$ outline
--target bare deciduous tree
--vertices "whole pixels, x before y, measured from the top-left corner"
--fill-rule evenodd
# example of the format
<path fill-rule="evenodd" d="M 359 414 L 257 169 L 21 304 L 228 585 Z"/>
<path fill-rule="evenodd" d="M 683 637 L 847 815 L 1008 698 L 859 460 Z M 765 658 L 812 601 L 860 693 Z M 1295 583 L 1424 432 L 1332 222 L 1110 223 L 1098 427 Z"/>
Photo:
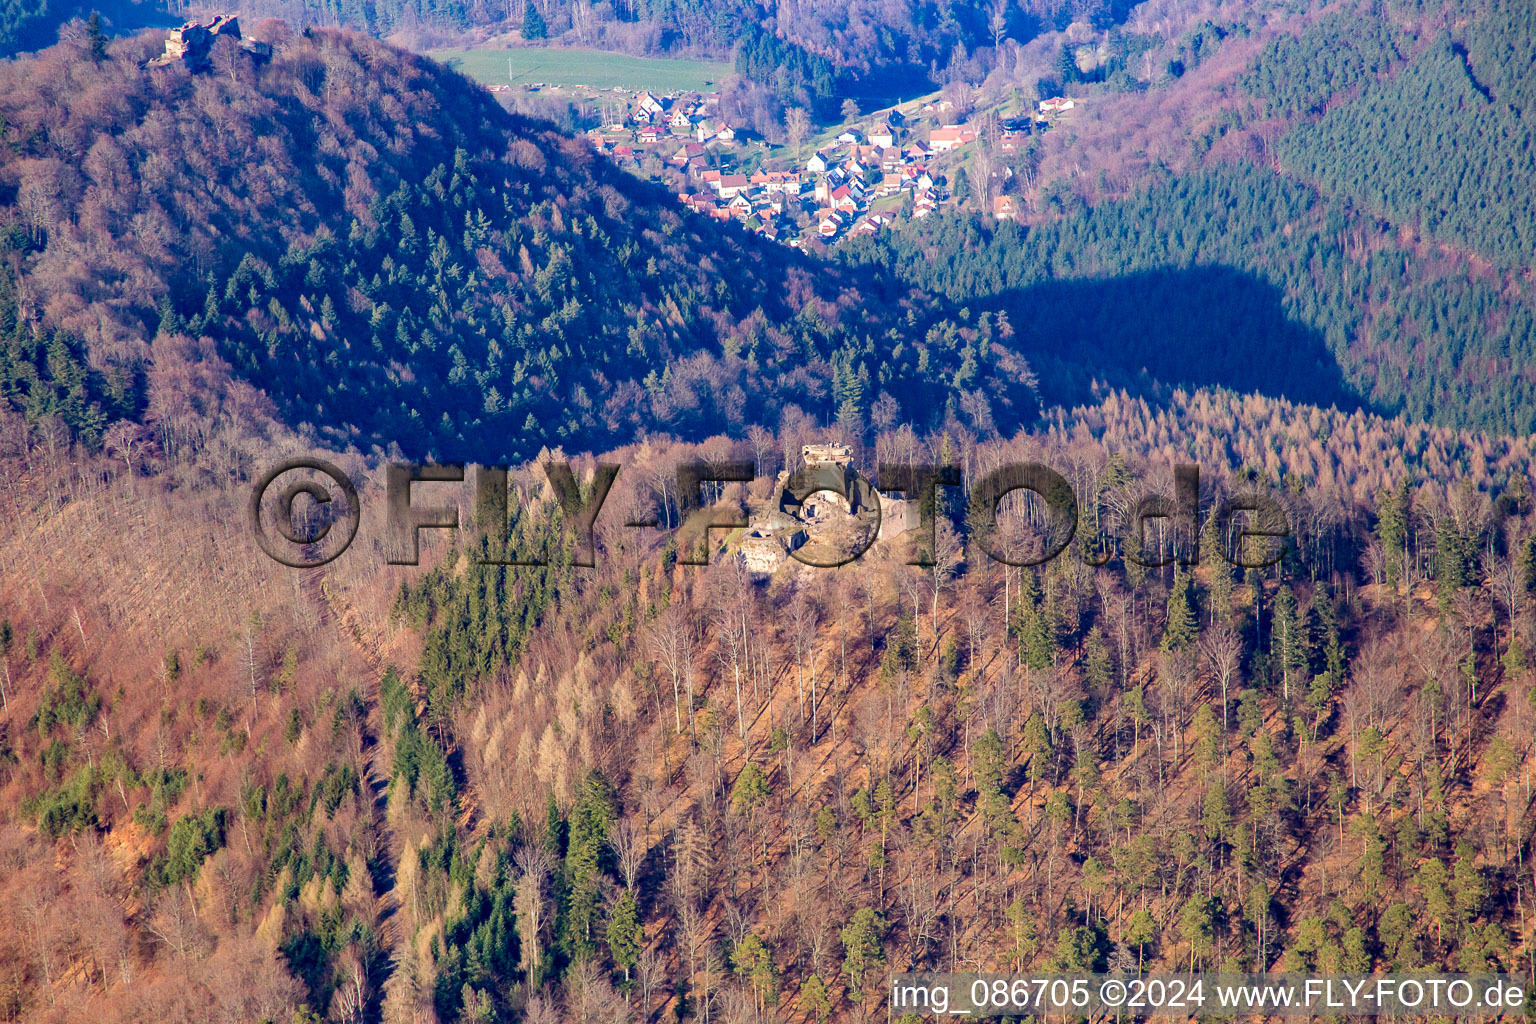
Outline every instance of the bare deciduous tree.
<path fill-rule="evenodd" d="M 610 841 L 619 868 L 627 889 L 633 890 L 648 850 L 648 837 L 643 829 L 632 819 L 625 819 L 618 823 L 611 834 Z"/>
<path fill-rule="evenodd" d="M 201 929 L 197 921 L 195 909 L 184 888 L 178 885 L 171 885 L 155 901 L 154 910 L 146 924 L 147 929 L 171 950 L 177 959 L 183 959 L 196 951 L 202 939 Z"/>
<path fill-rule="evenodd" d="M 693 723 L 692 666 L 694 638 L 692 623 L 684 609 L 674 606 L 662 614 L 648 630 L 647 639 L 652 656 L 667 672 L 671 680 L 674 697 L 675 731 L 682 733 L 681 694 L 683 681 L 687 682 L 690 711 L 690 729 Z"/>
<path fill-rule="evenodd" d="M 1208 668 L 1220 687 L 1222 699 L 1223 729 L 1225 733 L 1229 727 L 1229 690 L 1241 664 L 1242 640 L 1229 625 L 1224 624 L 1204 632 L 1199 641 L 1199 646 Z"/>
<path fill-rule="evenodd" d="M 543 954 L 544 933 L 547 929 L 547 905 L 546 884 L 553 866 L 551 855 L 542 845 L 529 844 L 520 848 L 516 854 L 515 863 L 520 875 L 514 898 L 515 910 L 520 942 L 528 965 L 540 964 Z"/>
<path fill-rule="evenodd" d="M 809 116 L 803 107 L 790 107 L 785 114 L 785 131 L 787 140 L 794 151 L 797 164 L 799 163 L 803 143 L 809 132 L 811 124 Z"/>

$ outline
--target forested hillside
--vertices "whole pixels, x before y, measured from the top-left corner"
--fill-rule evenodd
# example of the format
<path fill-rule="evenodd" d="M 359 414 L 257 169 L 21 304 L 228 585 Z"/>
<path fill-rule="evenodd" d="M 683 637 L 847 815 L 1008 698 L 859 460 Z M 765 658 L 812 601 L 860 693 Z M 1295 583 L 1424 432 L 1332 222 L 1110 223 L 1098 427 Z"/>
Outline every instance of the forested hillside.
<path fill-rule="evenodd" d="M 1536 206 L 1529 183 L 1536 178 L 1536 92 L 1526 71 L 1536 60 L 1536 9 L 1520 0 L 1500 0 L 1479 5 L 1478 16 L 1454 36 L 1441 32 L 1400 73 L 1384 81 L 1370 81 L 1355 100 L 1338 106 L 1317 122 L 1299 127 L 1277 149 L 1283 166 L 1322 187 L 1452 245 L 1466 247 L 1504 268 L 1529 268 L 1536 257 Z"/>
<path fill-rule="evenodd" d="M 916 228 L 847 247 L 849 258 L 873 261 L 952 299 L 1004 311 L 1055 401 L 1082 401 L 1093 378 L 1124 384 L 1144 370 L 1163 383 L 1214 384 L 1322 403 L 1358 404 L 1423 420 L 1523 433 L 1535 429 L 1536 301 L 1528 281 L 1476 273 L 1460 262 L 1430 259 L 1400 243 L 1387 225 L 1268 170 L 1237 163 L 1175 177 L 1123 201 L 1104 203 L 1028 229 L 983 226 L 968 218 L 935 218 Z"/>
<path fill-rule="evenodd" d="M 1266 114 L 1318 113 L 1335 95 L 1344 94 L 1385 73 L 1401 58 L 1399 28 L 1387 19 L 1363 16 L 1359 10 L 1341 9 L 1328 14 L 1294 34 L 1284 33 L 1268 44 L 1259 58 L 1239 82 L 1244 90 L 1264 100 Z"/>
<path fill-rule="evenodd" d="M 0 54 L 7 55 L 49 44 L 58 25 L 65 20 L 71 5 L 47 0 L 10 0 L 0 8 Z"/>
<path fill-rule="evenodd" d="M 214 53 L 215 71 L 141 67 L 153 39 L 128 39 L 101 56 L 82 40 L 0 68 L 0 113 L 10 145 L 0 152 L 8 265 L 32 300 L 18 309 L 21 331 L 43 332 L 142 399 L 131 416 L 163 423 L 188 339 L 208 338 L 218 357 L 276 402 L 286 422 L 335 443 L 451 457 L 530 458 L 546 445 L 600 446 L 660 426 L 681 436 L 776 419 L 792 403 L 812 414 L 862 423 L 876 406 L 921 423 L 958 411 L 980 429 L 1015 426 L 1035 413 L 1031 376 L 998 332 L 877 275 L 839 271 L 680 209 L 671 197 L 613 168 L 581 141 L 503 111 L 486 93 L 442 67 L 345 33 L 292 34 L 267 25 L 277 53 L 264 63 L 233 47 Z M 5 394 L 35 420 L 50 408 L 31 397 L 26 371 L 8 363 Z M 36 359 L 13 345 L 9 361 Z"/>
<path fill-rule="evenodd" d="M 60 330 L 48 331 L 22 315 L 14 273 L 0 270 L 0 397 L 19 414 L 24 424 L 73 436 L 90 448 L 99 447 L 110 422 L 132 416 L 141 403 L 133 373 L 120 365 L 103 374 L 89 366 L 80 345 Z"/>
<path fill-rule="evenodd" d="M 956 461 L 968 482 L 1007 458 L 1041 458 L 1068 476 L 1083 501 L 1084 531 L 1117 532 L 1139 495 L 1166 486 L 1171 459 L 1200 460 L 1206 506 L 1247 474 L 1281 484 L 1296 544 L 1275 570 L 1236 574 L 1208 535 L 1200 569 L 1086 568 L 1073 551 L 1042 569 L 1006 570 L 967 545 L 964 501 L 942 501 L 938 567 L 917 569 L 883 545 L 844 571 L 803 570 L 756 583 L 723 553 L 708 570 L 680 566 L 671 537 L 600 526 L 598 569 L 475 566 L 473 548 L 431 543 L 424 569 L 382 568 L 367 546 L 307 576 L 238 554 L 240 489 L 169 490 L 122 462 L 78 457 L 98 471 L 54 501 L 6 491 L 6 537 L 0 611 L 6 701 L 0 712 L 0 1009 L 25 1020 L 208 1019 L 247 1021 L 858 1020 L 880 1015 L 884 972 L 907 967 L 1025 969 L 1529 970 L 1536 941 L 1530 909 L 1533 534 L 1529 445 L 1226 393 L 1200 392 L 1160 408 L 1119 392 L 1011 442 L 979 444 L 964 431 L 920 437 L 904 426 L 875 435 L 862 458 Z M 624 466 L 611 501 L 622 511 L 667 504 L 664 476 L 677 458 L 759 458 L 767 475 L 820 430 L 802 421 L 747 444 L 641 444 L 604 456 Z M 530 498 L 516 516 L 519 545 L 555 547 L 556 507 Z M 537 468 L 514 472 L 517 493 L 538 493 Z M 38 448 L 23 467 L 47 479 L 51 455 Z M 124 517 L 158 528 L 120 537 Z"/>
<path fill-rule="evenodd" d="M 144 67 L 162 37 L 72 39 L 0 67 L 0 1019 L 32 1022 L 213 1021 L 234 1024 L 814 1024 L 898 1019 L 882 999 L 890 970 L 1502 971 L 1536 979 L 1536 803 L 1530 776 L 1536 753 L 1536 315 L 1528 211 L 1531 20 L 1518 0 L 1254 5 L 1179 35 L 1155 88 L 1133 82 L 1138 39 L 1060 47 L 1056 80 L 1101 120 L 1059 121 L 992 165 L 1022 211 L 1015 224 L 956 205 L 815 259 L 696 215 L 547 123 L 514 116 L 454 72 L 350 32 L 247 24 L 271 60 L 221 42 L 206 69 Z M 1121 4 L 776 6 L 605 6 L 604 18 L 703 52 L 738 46 L 744 73 L 824 108 L 869 65 L 937 75 L 1036 21 L 1090 36 L 1129 13 Z M 847 567 L 750 572 L 736 529 L 707 533 L 708 567 L 683 564 L 677 464 L 751 462 L 759 479 L 710 490 L 718 512 L 764 521 L 774 476 L 823 441 L 847 442 L 856 467 L 954 465 L 962 485 L 938 489 L 933 565 L 915 565 L 899 528 Z M 365 515 L 354 547 L 321 569 L 291 571 L 259 554 L 244 519 L 253 478 L 296 452 L 331 459 L 358 483 Z M 383 463 L 396 457 L 510 461 L 506 528 L 461 494 L 464 534 L 424 530 L 420 567 L 385 562 Z M 1077 539 L 1043 567 L 1003 566 L 980 551 L 969 489 L 992 469 L 1027 459 L 1058 469 L 1081 503 Z M 1186 461 L 1201 466 L 1199 565 L 1131 558 L 1131 514 Z M 1265 487 L 1286 512 L 1290 544 L 1274 566 L 1238 571 L 1209 515 L 1223 497 Z M 1191 128 L 1114 180 L 1091 165 L 1063 178 L 1083 140 L 1167 102 L 1200 107 L 1168 122 Z M 572 566 L 570 522 L 538 460 L 555 452 L 590 492 L 599 461 L 622 467 L 595 528 L 595 567 Z M 361 3 L 308 10 L 375 28 L 511 12 Z M 1043 511 L 1015 496 L 1003 503 L 1002 536 L 1027 548 Z M 590 5 L 516 4 L 572 34 Z M 551 565 L 496 564 L 506 541 Z M 1190 14 L 1151 4 L 1143 27 Z"/>
<path fill-rule="evenodd" d="M 1075 20 L 1103 27 L 1123 21 L 1133 5 L 1125 0 L 1086 0 L 1070 5 L 1054 0 L 958 4 L 925 0 L 899 5 L 835 2 L 787 4 L 737 0 L 630 0 L 605 6 L 572 0 L 522 0 L 496 5 L 467 0 L 257 0 L 243 8 L 248 17 L 280 17 L 296 24 L 338 25 L 382 35 L 404 31 L 449 32 L 479 27 L 515 27 L 527 41 L 552 40 L 641 52 L 725 56 L 767 34 L 786 57 L 775 74 L 753 78 L 771 86 L 805 60 L 819 62 L 837 74 L 839 86 L 849 91 L 913 87 L 934 77 L 942 82 L 1006 38 L 1028 41 L 1044 30 L 1062 29 Z"/>
<path fill-rule="evenodd" d="M 83 3 L 78 0 L 7 0 L 0 4 L 0 57 L 9 57 L 18 53 L 46 47 L 56 41 L 61 30 L 69 34 L 84 35 L 89 16 L 96 13 L 98 24 L 121 32 L 168 19 L 151 0 L 107 0 L 97 3 Z"/>
<path fill-rule="evenodd" d="M 1045 182 L 1026 196 L 1039 207 L 1024 227 L 963 214 L 931 218 L 841 247 L 845 260 L 879 266 L 961 304 L 1005 314 L 1052 401 L 1086 401 L 1095 381 L 1155 390 L 1157 384 L 1219 385 L 1463 427 L 1521 433 L 1536 429 L 1536 298 L 1529 275 L 1536 253 L 1530 181 L 1536 180 L 1525 100 L 1529 77 L 1509 71 L 1536 62 L 1530 5 L 1485 0 L 1446 34 L 1417 41 L 1379 5 L 1344 5 L 1271 40 L 1235 80 L 1239 92 L 1210 114 L 1180 167 L 1157 163 L 1141 172 L 1126 197 L 1086 204 L 1075 181 Z M 1115 124 L 1114 100 L 1102 96 L 1104 124 Z M 1478 84 L 1469 68 L 1484 67 L 1487 85 Z"/>

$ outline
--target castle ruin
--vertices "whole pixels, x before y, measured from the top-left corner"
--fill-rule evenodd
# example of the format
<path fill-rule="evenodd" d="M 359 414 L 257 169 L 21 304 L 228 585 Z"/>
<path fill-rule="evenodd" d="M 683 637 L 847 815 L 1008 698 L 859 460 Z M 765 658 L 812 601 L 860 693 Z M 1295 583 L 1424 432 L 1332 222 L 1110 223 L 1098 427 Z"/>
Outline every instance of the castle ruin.
<path fill-rule="evenodd" d="M 232 39 L 246 52 L 259 59 L 269 58 L 271 51 L 267 43 L 242 38 L 237 15 L 217 15 L 211 22 L 205 25 L 197 21 L 189 21 L 169 32 L 165 41 L 165 52 L 148 61 L 148 66 L 161 67 L 182 64 L 190 71 L 203 70 L 209 66 L 211 51 L 216 41 L 222 38 Z"/>

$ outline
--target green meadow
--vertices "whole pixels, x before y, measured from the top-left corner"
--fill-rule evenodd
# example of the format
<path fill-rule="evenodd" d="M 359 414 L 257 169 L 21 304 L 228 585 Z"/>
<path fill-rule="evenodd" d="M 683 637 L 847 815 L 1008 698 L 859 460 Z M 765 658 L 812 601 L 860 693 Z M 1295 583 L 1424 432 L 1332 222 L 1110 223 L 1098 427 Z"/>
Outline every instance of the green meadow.
<path fill-rule="evenodd" d="M 730 63 L 643 58 L 595 50 L 552 48 L 527 48 L 519 49 L 451 49 L 430 51 L 427 56 L 450 65 L 485 85 L 527 85 L 538 83 L 602 90 L 616 88 L 662 92 L 715 90 L 733 72 Z"/>

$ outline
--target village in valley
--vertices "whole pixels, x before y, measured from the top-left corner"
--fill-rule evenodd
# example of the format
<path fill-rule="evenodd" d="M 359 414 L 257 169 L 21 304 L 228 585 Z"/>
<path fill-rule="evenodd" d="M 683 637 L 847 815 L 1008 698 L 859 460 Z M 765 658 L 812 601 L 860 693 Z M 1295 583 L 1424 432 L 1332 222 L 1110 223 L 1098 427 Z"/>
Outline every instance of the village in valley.
<path fill-rule="evenodd" d="M 803 144 L 773 146 L 720 116 L 717 94 L 710 93 L 661 94 L 643 90 L 630 94 L 627 110 L 612 106 L 613 120 L 586 133 L 594 146 L 622 167 L 672 187 L 682 203 L 700 214 L 741 224 L 747 230 L 797 248 L 880 231 L 903 219 L 919 219 L 956 200 L 955 174 L 979 142 L 992 147 L 1001 158 L 990 176 L 1007 177 L 1008 160 L 1033 134 L 1049 129 L 1080 102 L 1066 97 L 1048 98 L 1020 114 L 962 120 L 954 118 L 952 104 L 936 97 L 892 106 L 855 119 Z M 1018 217 L 1017 201 L 1003 182 L 988 190 L 990 214 L 1001 221 Z"/>

